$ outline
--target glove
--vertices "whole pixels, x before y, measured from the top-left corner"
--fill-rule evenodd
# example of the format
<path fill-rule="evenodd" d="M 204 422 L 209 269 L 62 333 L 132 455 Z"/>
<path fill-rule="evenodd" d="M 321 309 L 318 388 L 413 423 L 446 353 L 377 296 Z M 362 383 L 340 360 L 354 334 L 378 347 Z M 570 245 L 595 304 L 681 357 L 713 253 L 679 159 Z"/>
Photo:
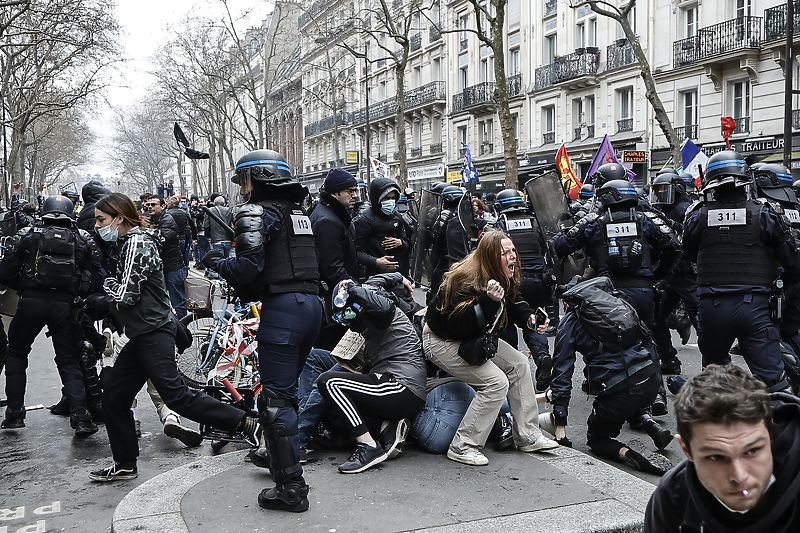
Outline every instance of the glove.
<path fill-rule="evenodd" d="M 218 250 L 212 250 L 207 252 L 201 260 L 201 262 L 205 267 L 209 269 L 213 269 L 214 261 L 223 258 L 223 253 Z"/>
<path fill-rule="evenodd" d="M 84 299 L 84 306 L 87 315 L 92 320 L 101 320 L 110 313 L 110 304 L 114 301 L 112 297 L 104 294 L 92 294 Z"/>

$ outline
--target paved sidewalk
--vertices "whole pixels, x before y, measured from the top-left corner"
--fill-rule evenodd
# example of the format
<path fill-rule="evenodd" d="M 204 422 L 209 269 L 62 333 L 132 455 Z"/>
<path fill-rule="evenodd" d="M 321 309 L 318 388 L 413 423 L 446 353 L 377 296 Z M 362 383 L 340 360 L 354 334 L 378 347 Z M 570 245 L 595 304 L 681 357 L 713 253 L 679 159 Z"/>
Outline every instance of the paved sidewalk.
<path fill-rule="evenodd" d="M 311 487 L 309 512 L 296 514 L 280 511 L 264 511 L 257 506 L 257 495 L 262 488 L 272 485 L 268 471 L 244 462 L 244 450 L 205 458 L 158 475 L 132 490 L 117 507 L 113 519 L 113 533 L 152 531 L 163 533 L 274 532 L 317 531 L 329 533 L 411 531 L 444 533 L 577 532 L 641 532 L 644 510 L 655 485 L 578 451 L 562 447 L 551 453 L 487 452 L 491 464 L 482 468 L 462 465 L 411 446 L 400 457 L 358 475 L 340 475 L 335 467 L 347 458 L 345 451 L 313 453 L 320 461 L 305 466 L 305 476 Z"/>

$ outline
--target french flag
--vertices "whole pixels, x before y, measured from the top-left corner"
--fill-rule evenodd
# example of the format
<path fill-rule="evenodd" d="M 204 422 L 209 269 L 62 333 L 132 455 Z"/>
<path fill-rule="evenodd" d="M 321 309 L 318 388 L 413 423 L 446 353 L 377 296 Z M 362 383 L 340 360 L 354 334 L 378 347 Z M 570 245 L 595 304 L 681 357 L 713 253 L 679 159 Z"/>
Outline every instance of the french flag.
<path fill-rule="evenodd" d="M 683 163 L 684 171 L 690 174 L 695 181 L 695 183 L 698 189 L 702 187 L 700 176 L 700 167 L 705 168 L 709 158 L 694 144 L 692 140 L 687 138 L 681 149 L 681 154 Z"/>

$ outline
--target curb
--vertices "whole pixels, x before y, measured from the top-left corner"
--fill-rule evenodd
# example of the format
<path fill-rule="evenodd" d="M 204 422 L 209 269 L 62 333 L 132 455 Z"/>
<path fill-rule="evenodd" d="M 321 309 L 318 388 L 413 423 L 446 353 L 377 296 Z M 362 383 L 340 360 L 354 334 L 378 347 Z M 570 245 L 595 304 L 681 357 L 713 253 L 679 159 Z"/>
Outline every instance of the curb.
<path fill-rule="evenodd" d="M 545 533 L 631 533 L 643 531 L 644 511 L 655 486 L 649 483 L 579 451 L 563 447 L 546 454 L 528 454 L 552 467 L 596 489 L 608 498 L 597 501 L 568 505 L 524 513 L 479 519 L 461 523 L 414 530 L 421 533 L 507 533 L 511 531 L 535 531 Z M 156 531 L 162 533 L 190 533 L 181 512 L 181 504 L 184 496 L 192 487 L 208 478 L 244 464 L 245 450 L 201 459 L 158 475 L 137 487 L 124 497 L 115 510 L 112 525 L 112 533 L 129 533 L 145 531 Z"/>

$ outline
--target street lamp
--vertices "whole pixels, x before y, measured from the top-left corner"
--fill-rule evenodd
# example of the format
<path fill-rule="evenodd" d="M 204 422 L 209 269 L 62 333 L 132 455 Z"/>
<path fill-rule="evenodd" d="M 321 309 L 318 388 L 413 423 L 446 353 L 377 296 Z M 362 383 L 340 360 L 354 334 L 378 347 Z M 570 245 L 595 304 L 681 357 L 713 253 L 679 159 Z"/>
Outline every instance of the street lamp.
<path fill-rule="evenodd" d="M 369 63 L 367 41 L 364 44 L 364 52 L 362 53 L 356 51 L 346 44 L 341 45 L 344 47 L 355 57 L 358 59 L 364 59 L 365 65 L 364 69 L 365 89 L 365 107 L 366 123 L 365 140 L 366 148 L 367 170 L 367 175 L 366 184 L 368 185 L 371 180 L 370 138 L 370 127 L 369 104 L 369 98 L 368 73 Z"/>

